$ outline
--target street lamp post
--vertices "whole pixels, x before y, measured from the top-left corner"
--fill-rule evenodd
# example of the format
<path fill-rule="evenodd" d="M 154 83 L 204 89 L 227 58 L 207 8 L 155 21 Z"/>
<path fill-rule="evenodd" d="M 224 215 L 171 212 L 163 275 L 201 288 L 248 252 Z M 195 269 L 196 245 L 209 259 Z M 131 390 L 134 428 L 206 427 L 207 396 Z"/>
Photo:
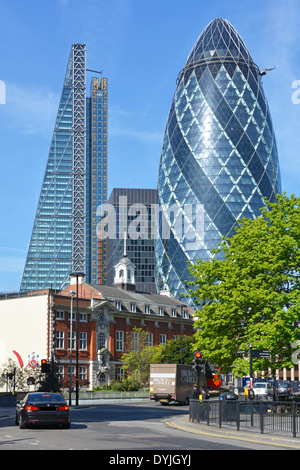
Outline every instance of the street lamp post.
<path fill-rule="evenodd" d="M 181 304 L 177 306 L 180 308 L 180 314 L 181 318 L 180 325 L 180 354 L 181 358 L 180 363 L 183 364 L 183 326 L 184 328 L 183 321 L 183 310 L 184 306 Z"/>
<path fill-rule="evenodd" d="M 71 406 L 72 402 L 72 354 L 73 334 L 73 327 L 72 329 L 73 321 L 73 298 L 76 293 L 75 291 L 70 291 L 71 299 L 70 319 L 70 357 L 69 376 L 70 376 L 69 381 L 69 406 Z"/>
<path fill-rule="evenodd" d="M 81 277 L 85 277 L 85 273 L 81 272 L 74 272 L 70 274 L 70 277 L 76 277 L 76 406 L 78 406 L 79 400 L 79 314 L 78 293 L 78 278 Z"/>

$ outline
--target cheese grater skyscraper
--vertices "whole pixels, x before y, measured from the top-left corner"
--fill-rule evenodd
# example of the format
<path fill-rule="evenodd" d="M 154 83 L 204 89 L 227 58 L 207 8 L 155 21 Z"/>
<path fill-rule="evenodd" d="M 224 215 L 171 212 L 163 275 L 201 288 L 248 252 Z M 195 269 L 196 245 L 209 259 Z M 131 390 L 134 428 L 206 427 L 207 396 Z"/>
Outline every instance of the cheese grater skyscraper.
<path fill-rule="evenodd" d="M 86 98 L 86 44 L 73 44 L 68 63 L 43 182 L 36 214 L 20 289 L 21 292 L 47 288 L 59 289 L 69 281 L 69 274 L 73 271 L 85 272 L 87 281 L 98 282 L 101 270 L 99 266 L 99 245 L 95 242 L 96 220 L 96 205 L 106 202 L 107 166 L 107 79 L 101 79 L 100 85 L 97 78 L 92 80 L 92 97 Z M 96 121 L 102 112 L 101 125 Z"/>

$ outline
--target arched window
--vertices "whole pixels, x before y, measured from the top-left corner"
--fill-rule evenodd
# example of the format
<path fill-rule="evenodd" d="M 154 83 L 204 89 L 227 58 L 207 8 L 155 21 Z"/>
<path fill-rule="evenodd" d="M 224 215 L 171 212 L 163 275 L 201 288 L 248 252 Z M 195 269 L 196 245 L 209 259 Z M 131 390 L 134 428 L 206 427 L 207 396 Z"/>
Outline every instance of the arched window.
<path fill-rule="evenodd" d="M 124 277 L 124 271 L 122 268 L 119 272 L 119 277 L 122 278 Z"/>
<path fill-rule="evenodd" d="M 107 378 L 105 374 L 103 373 L 102 372 L 99 376 L 99 384 L 106 384 L 107 382 Z"/>

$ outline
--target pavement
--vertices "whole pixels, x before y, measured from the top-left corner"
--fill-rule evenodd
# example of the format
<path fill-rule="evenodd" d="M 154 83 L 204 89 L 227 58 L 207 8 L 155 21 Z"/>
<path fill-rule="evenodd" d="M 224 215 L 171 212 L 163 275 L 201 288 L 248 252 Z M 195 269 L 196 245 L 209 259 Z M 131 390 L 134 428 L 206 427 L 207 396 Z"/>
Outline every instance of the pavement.
<path fill-rule="evenodd" d="M 242 441 L 246 444 L 247 442 L 253 445 L 267 446 L 271 446 L 275 448 L 283 448 L 293 450 L 300 450 L 300 433 L 299 431 L 296 438 L 292 437 L 291 433 L 274 432 L 261 434 L 259 430 L 251 428 L 243 429 L 238 431 L 234 426 L 224 425 L 224 423 L 220 429 L 217 425 L 208 425 L 203 423 L 193 422 L 189 420 L 189 414 L 175 417 L 166 422 L 168 425 L 177 429 L 202 436 L 213 437 L 220 439 L 227 439 L 231 440 Z"/>

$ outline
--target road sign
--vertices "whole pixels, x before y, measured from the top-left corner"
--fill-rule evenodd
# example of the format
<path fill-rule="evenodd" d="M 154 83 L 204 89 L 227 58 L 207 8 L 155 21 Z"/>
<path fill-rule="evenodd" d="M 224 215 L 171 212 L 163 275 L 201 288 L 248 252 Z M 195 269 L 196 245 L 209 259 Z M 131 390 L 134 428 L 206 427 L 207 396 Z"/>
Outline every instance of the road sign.
<path fill-rule="evenodd" d="M 270 351 L 268 350 L 253 350 L 252 353 L 252 357 L 255 358 L 269 358 L 270 356 Z"/>

